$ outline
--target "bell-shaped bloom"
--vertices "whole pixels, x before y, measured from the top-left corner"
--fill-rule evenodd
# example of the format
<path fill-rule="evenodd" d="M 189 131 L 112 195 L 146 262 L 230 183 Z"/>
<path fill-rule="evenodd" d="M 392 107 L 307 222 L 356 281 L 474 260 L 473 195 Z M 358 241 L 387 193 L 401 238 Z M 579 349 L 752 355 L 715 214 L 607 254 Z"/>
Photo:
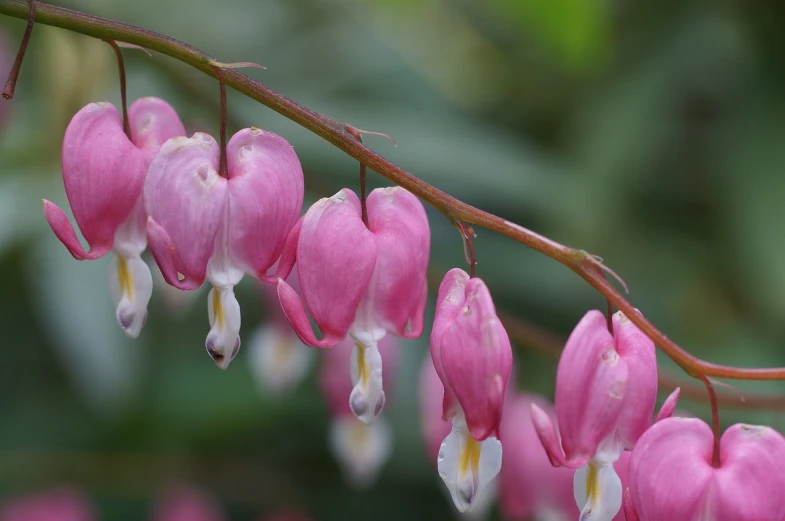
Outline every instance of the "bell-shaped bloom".
<path fill-rule="evenodd" d="M 297 268 L 304 301 L 310 314 L 322 332 L 324 338 L 317 340 L 300 297 L 283 281 L 279 282 L 278 292 L 282 307 L 300 339 L 309 346 L 331 347 L 350 334 L 356 344 L 352 373 L 355 386 L 350 398 L 351 409 L 362 422 L 370 424 L 378 415 L 384 404 L 382 361 L 376 345 L 388 332 L 408 339 L 421 335 L 427 292 L 426 275 L 430 243 L 430 232 L 424 208 L 414 195 L 400 187 L 373 190 L 367 199 L 368 227 L 362 222 L 361 204 L 354 192 L 345 188 L 332 197 L 320 200 L 311 207 L 291 237 L 297 241 Z"/>
<path fill-rule="evenodd" d="M 391 426 L 386 419 L 381 418 L 369 425 L 360 421 L 354 416 L 349 403 L 349 397 L 353 390 L 353 384 L 347 373 L 347 367 L 355 363 L 354 356 L 357 349 L 352 339 L 348 337 L 331 348 L 321 351 L 321 363 L 319 371 L 319 384 L 327 403 L 331 419 L 329 438 L 329 446 L 340 466 L 347 482 L 354 487 L 360 489 L 368 488 L 375 482 L 383 466 L 391 455 L 393 439 Z M 384 366 L 384 378 L 388 383 L 393 382 L 397 368 L 398 348 L 394 338 L 387 337 L 378 342 L 378 350 L 385 358 L 387 362 Z"/>
<path fill-rule="evenodd" d="M 629 471 L 629 494 L 625 501 L 626 520 L 655 521 L 746 521 L 785 520 L 785 438 L 770 427 L 736 424 L 727 429 L 720 439 L 718 467 L 712 465 L 714 437 L 711 428 L 699 418 L 670 418 L 654 425 L 640 438 L 632 454 Z"/>
<path fill-rule="evenodd" d="M 471 279 L 462 269 L 452 269 L 444 278 L 438 293 L 436 313 L 430 341 L 431 356 L 436 371 L 444 387 L 443 416 L 445 420 L 452 419 L 451 431 L 440 447 L 437 464 L 440 476 L 445 483 L 458 510 L 462 512 L 472 509 L 485 488 L 500 470 L 502 453 L 499 431 L 505 392 L 512 365 L 512 353 L 508 336 L 496 314 L 494 305 L 486 285 L 478 278 Z"/>
<path fill-rule="evenodd" d="M 267 310 L 267 320 L 253 332 L 250 338 L 250 367 L 258 388 L 262 394 L 278 394 L 293 388 L 306 376 L 315 354 L 314 350 L 302 343 L 293 330 L 280 307 L 275 286 L 262 285 L 260 291 Z M 286 281 L 293 287 L 300 288 L 294 271 Z"/>
<path fill-rule="evenodd" d="M 191 487 L 182 486 L 166 490 L 155 504 L 152 515 L 152 521 L 227 521 L 227 516 L 221 507 L 215 500 L 199 490 Z"/>
<path fill-rule="evenodd" d="M 142 191 L 146 174 L 153 157 L 167 139 L 184 134 L 183 126 L 174 110 L 165 101 L 150 97 L 137 100 L 128 110 L 131 140 L 124 133 L 122 117 L 109 102 L 88 104 L 73 117 L 65 132 L 62 153 L 62 170 L 66 194 L 77 224 L 90 249 L 85 251 L 64 211 L 50 201 L 43 200 L 45 217 L 56 235 L 77 260 L 96 259 L 111 251 L 117 255 L 110 272 L 110 291 L 115 304 L 118 323 L 130 337 L 137 337 L 146 321 L 147 308 L 152 292 L 152 275 L 140 255 L 147 246 Z"/>
<path fill-rule="evenodd" d="M 240 309 L 233 290 L 245 273 L 265 282 L 274 283 L 277 279 L 267 273 L 282 254 L 287 236 L 297 220 L 303 200 L 303 175 L 299 161 L 289 142 L 274 133 L 254 128 L 247 128 L 236 133 L 227 144 L 228 179 L 219 175 L 220 146 L 210 135 L 196 132 L 191 138 L 181 137 L 167 141 L 153 160 L 144 187 L 144 204 L 148 214 L 147 233 L 151 251 L 167 283 L 183 290 L 197 289 L 207 278 L 213 287 L 208 296 L 208 312 L 211 329 L 206 338 L 206 349 L 219 367 L 225 370 L 240 348 Z M 284 261 L 278 266 L 285 278 L 293 263 L 293 259 Z"/>
<path fill-rule="evenodd" d="M 58 488 L 43 493 L 9 499 L 0 508 L 0 521 L 93 521 L 98 519 L 96 512 L 89 500 L 80 491 L 70 488 Z"/>
<path fill-rule="evenodd" d="M 577 473 L 585 486 L 587 501 L 582 506 L 582 521 L 610 521 L 620 511 L 622 498 L 621 484 L 613 465 L 624 450 L 631 450 L 642 433 L 651 425 L 657 394 L 657 369 L 654 343 L 620 311 L 612 316 L 613 335 L 609 332 L 605 316 L 595 309 L 586 314 L 569 337 L 561 357 L 557 371 L 555 405 L 559 432 L 551 417 L 534 404 L 532 410 L 535 428 L 553 464 L 574 468 L 584 467 Z M 672 415 L 678 396 L 678 388 L 664 404 L 658 419 Z"/>
<path fill-rule="evenodd" d="M 553 467 L 537 436 L 531 416 L 531 404 L 535 403 L 549 415 L 554 416 L 553 407 L 542 397 L 525 394 L 519 394 L 507 397 L 500 429 L 501 438 L 504 444 L 500 481 L 501 513 L 506 521 L 575 521 L 580 513 L 573 496 L 573 470 L 561 467 Z"/>

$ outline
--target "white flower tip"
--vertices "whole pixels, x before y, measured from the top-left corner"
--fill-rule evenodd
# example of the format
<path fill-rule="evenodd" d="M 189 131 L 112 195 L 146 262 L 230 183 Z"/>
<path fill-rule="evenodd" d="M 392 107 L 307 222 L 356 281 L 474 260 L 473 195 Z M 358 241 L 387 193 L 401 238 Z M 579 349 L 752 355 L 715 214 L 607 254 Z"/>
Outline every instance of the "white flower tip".
<path fill-rule="evenodd" d="M 334 456 L 339 463 L 346 480 L 351 486 L 357 489 L 366 489 L 374 484 L 383 466 L 390 457 L 392 446 L 392 430 L 389 424 L 383 417 L 372 425 L 365 425 L 352 416 L 344 416 L 335 419 L 331 424 L 329 435 L 329 444 Z"/>
<path fill-rule="evenodd" d="M 147 306 L 152 294 L 152 276 L 148 266 L 138 256 L 128 258 L 118 255 L 110 270 L 110 292 L 116 307 L 116 320 L 129 338 L 137 338 L 146 323 L 148 315 Z"/>

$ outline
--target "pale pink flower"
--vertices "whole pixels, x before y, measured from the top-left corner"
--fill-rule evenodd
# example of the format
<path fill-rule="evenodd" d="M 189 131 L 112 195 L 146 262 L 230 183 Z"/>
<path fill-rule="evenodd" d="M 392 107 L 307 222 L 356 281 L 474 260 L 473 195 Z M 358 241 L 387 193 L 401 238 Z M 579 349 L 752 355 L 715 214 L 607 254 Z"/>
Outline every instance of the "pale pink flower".
<path fill-rule="evenodd" d="M 440 476 L 445 483 L 458 510 L 462 512 L 473 509 L 483 491 L 500 470 L 502 453 L 499 431 L 505 392 L 512 365 L 512 354 L 509 338 L 496 313 L 489 291 L 479 278 L 470 279 L 463 270 L 453 269 L 445 275 L 437 296 L 437 307 L 430 342 L 431 355 L 435 369 L 444 387 L 443 420 L 452 419 L 451 431 L 440 447 L 437 465 Z"/>
<path fill-rule="evenodd" d="M 218 174 L 220 151 L 218 143 L 209 135 L 197 132 L 190 138 L 181 137 L 169 140 L 163 145 L 150 166 L 144 189 L 144 204 L 148 214 L 147 233 L 153 255 L 167 282 L 180 289 L 191 290 L 200 287 L 207 278 L 213 287 L 208 296 L 208 312 L 211 329 L 205 341 L 207 351 L 220 368 L 225 370 L 240 348 L 240 308 L 232 289 L 246 273 L 264 282 L 274 283 L 278 275 L 287 276 L 293 262 L 293 254 L 281 260 L 277 274 L 268 276 L 268 271 L 278 260 L 285 248 L 286 238 L 298 218 L 303 198 L 303 175 L 299 161 L 289 142 L 274 133 L 254 128 L 246 128 L 236 133 L 227 144 L 228 179 Z"/>
<path fill-rule="evenodd" d="M 317 340 L 305 309 L 298 295 L 283 280 L 279 283 L 278 292 L 282 307 L 301 340 L 308 345 L 319 347 L 331 347 L 349 335 L 355 340 L 357 366 L 352 370 L 354 386 L 350 399 L 351 410 L 362 422 L 370 424 L 380 414 L 384 401 L 381 358 L 376 345 L 388 332 L 408 339 L 421 335 L 427 290 L 426 272 L 429 254 L 430 233 L 424 207 L 414 195 L 400 187 L 373 190 L 367 199 L 368 227 L 361 220 L 361 204 L 354 192 L 345 188 L 332 197 L 321 199 L 310 208 L 291 236 L 297 243 L 297 268 L 304 301 L 308 311 L 321 330 L 324 338 Z"/>
<path fill-rule="evenodd" d="M 227 521 L 227 515 L 217 501 L 198 489 L 188 486 L 179 486 L 168 490 L 156 501 L 152 515 L 152 521 Z"/>
<path fill-rule="evenodd" d="M 141 255 L 147 245 L 142 190 L 146 174 L 153 157 L 166 140 L 185 132 L 175 111 L 165 102 L 156 98 L 142 98 L 132 104 L 128 112 L 132 140 L 124 133 L 122 117 L 109 102 L 88 104 L 73 117 L 65 132 L 62 153 L 62 170 L 66 194 L 79 229 L 91 248 L 85 252 L 65 212 L 49 200 L 43 200 L 44 214 L 55 234 L 77 260 L 96 259 L 111 251 L 117 254 L 110 273 L 110 290 L 116 306 L 116 319 L 129 337 L 138 336 L 147 318 L 147 308 L 152 292 L 152 276 Z"/>
<path fill-rule="evenodd" d="M 610 521 L 620 511 L 622 499 L 621 483 L 612 465 L 624 450 L 631 450 L 642 433 L 651 425 L 657 394 L 657 370 L 654 343 L 620 311 L 612 317 L 613 335 L 608 331 L 606 320 L 601 312 L 594 310 L 587 313 L 570 336 L 560 359 L 557 375 L 555 405 L 558 422 L 558 432 L 552 418 L 536 405 L 532 405 L 533 421 L 538 434 L 553 464 L 579 469 L 574 480 L 576 501 L 586 498 L 585 504 L 578 504 L 582 509 L 582 521 Z M 678 397 L 678 388 L 668 399 L 660 412 L 659 418 L 671 416 Z"/>
<path fill-rule="evenodd" d="M 670 418 L 653 425 L 638 441 L 631 457 L 629 472 L 629 493 L 625 498 L 625 511 L 628 521 L 774 521 L 785 520 L 785 438 L 770 427 L 736 424 L 727 429 L 721 437 L 719 467 L 712 466 L 714 436 L 711 429 L 703 420 L 692 418 Z"/>
<path fill-rule="evenodd" d="M 87 498 L 78 490 L 64 487 L 51 490 L 46 492 L 13 498 L 5 502 L 0 508 L 0 521 L 97 521 L 97 516 L 94 508 Z"/>

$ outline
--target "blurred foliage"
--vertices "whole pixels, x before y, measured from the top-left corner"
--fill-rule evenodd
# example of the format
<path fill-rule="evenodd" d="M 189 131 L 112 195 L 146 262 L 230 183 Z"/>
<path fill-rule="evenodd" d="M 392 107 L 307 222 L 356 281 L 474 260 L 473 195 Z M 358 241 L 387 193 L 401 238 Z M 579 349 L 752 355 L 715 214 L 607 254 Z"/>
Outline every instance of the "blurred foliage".
<path fill-rule="evenodd" d="M 256 61 L 269 69 L 247 73 L 317 111 L 362 128 L 392 134 L 399 145 L 371 137 L 365 141 L 396 163 L 455 196 L 568 244 L 599 254 L 631 287 L 631 301 L 684 348 L 713 362 L 746 366 L 785 366 L 785 241 L 780 230 L 785 218 L 785 115 L 782 4 L 720 1 L 536 0 L 306 0 L 158 1 L 64 0 L 58 4 L 143 26 L 188 42 L 225 61 Z M 0 144 L 0 325 L 6 361 L 0 366 L 0 491 L 9 494 L 63 482 L 84 486 L 99 503 L 104 519 L 142 520 L 156 491 L 170 482 L 192 481 L 217 495 L 239 520 L 295 504 L 318 519 L 449 519 L 452 511 L 434 469 L 425 461 L 417 415 L 417 377 L 428 337 L 404 345 L 400 375 L 386 411 L 395 426 L 396 449 L 377 486 L 364 493 L 346 487 L 327 449 L 327 413 L 313 377 L 285 399 L 261 398 L 255 390 L 243 351 L 226 372 L 219 371 L 202 349 L 208 326 L 203 292 L 174 310 L 158 283 L 146 328 L 138 341 L 127 341 L 115 324 L 106 284 L 107 262 L 75 262 L 52 234 L 39 210 L 41 197 L 65 204 L 59 169 L 59 143 L 71 114 L 91 100 L 119 101 L 115 64 L 106 44 L 49 27 L 37 26 Z M 478 274 L 487 280 L 499 307 L 565 336 L 586 310 L 606 305 L 583 281 L 553 261 L 499 236 L 477 229 Z M 218 87 L 212 80 L 166 58 L 128 50 L 129 94 L 163 96 L 179 110 L 189 130 L 216 131 Z M 229 106 L 235 124 L 266 127 L 285 136 L 295 147 L 306 171 L 309 202 L 357 183 L 357 164 L 323 141 L 254 102 L 230 93 Z M 519 387 L 551 395 L 555 364 L 523 345 L 516 351 Z M 431 211 L 433 269 L 464 265 L 459 235 L 442 216 Z M 265 319 L 256 287 L 248 279 L 238 288 L 245 334 Z M 749 421 L 785 428 L 780 415 L 768 411 L 722 410 L 722 422 Z M 20 39 L 23 21 L 0 17 L 0 29 L 12 43 Z M 785 394 L 785 385 L 741 383 L 738 389 Z M 706 418 L 707 405 L 684 403 L 682 407 Z M 371 174 L 372 187 L 388 183 Z M 664 370 L 678 371 L 660 356 Z"/>

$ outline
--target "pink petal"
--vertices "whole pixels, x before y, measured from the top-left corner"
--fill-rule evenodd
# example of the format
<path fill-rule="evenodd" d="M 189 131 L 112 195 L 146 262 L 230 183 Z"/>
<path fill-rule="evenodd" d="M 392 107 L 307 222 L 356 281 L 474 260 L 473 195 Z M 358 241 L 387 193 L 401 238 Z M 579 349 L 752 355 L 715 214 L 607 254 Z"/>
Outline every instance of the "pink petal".
<path fill-rule="evenodd" d="M 102 251 L 113 243 L 115 231 L 129 216 L 141 193 L 145 172 L 145 161 L 143 155 L 124 134 L 122 120 L 115 107 L 109 103 L 91 103 L 83 108 L 73 117 L 66 130 L 62 150 L 62 167 L 65 190 L 75 219 L 85 239 L 90 246 Z M 76 247 L 70 233 L 65 232 L 61 217 L 54 217 L 53 221 L 58 222 L 59 236 L 75 257 L 96 258 L 93 254 L 81 255 L 84 250 Z"/>
<path fill-rule="evenodd" d="M 641 521 L 670 520 L 690 520 L 699 515 L 703 508 L 714 470 L 711 465 L 713 442 L 712 430 L 700 419 L 671 418 L 656 423 L 646 431 L 638 441 L 631 457 L 629 471 L 629 486 L 633 505 Z"/>
<path fill-rule="evenodd" d="M 333 346 L 347 336 L 338 332 L 326 332 L 321 340 L 317 339 L 312 329 L 310 321 L 299 295 L 285 282 L 280 278 L 277 287 L 277 292 L 281 307 L 285 315 L 298 337 L 303 343 L 312 347 L 328 347 Z"/>
<path fill-rule="evenodd" d="M 344 189 L 331 198 L 318 201 L 308 211 L 303 220 L 297 251 L 297 270 L 305 302 L 310 313 L 324 335 L 322 343 L 314 342 L 313 333 L 306 334 L 302 315 L 292 307 L 284 306 L 288 318 L 297 320 L 293 324 L 303 342 L 323 346 L 325 341 L 334 342 L 343 338 L 354 320 L 357 310 L 370 281 L 376 261 L 378 249 L 375 236 L 367 229 L 361 219 L 359 200 L 352 190 Z M 287 304 L 293 304 L 292 298 L 287 298 Z"/>
<path fill-rule="evenodd" d="M 495 309 L 489 292 L 483 281 L 475 277 L 467 283 L 464 304 L 453 322 L 449 324 L 442 334 L 440 354 L 446 380 L 445 387 L 449 385 L 463 410 L 470 433 L 475 440 L 481 441 L 490 436 L 498 437 L 498 429 L 502 414 L 502 406 L 512 363 L 511 346 L 506 332 L 495 314 Z"/>
<path fill-rule="evenodd" d="M 111 242 L 107 244 L 93 244 L 89 252 L 85 252 L 66 214 L 55 204 L 47 200 L 43 200 L 43 208 L 45 217 L 53 231 L 58 238 L 66 247 L 75 259 L 80 260 L 94 260 L 104 255 L 111 250 Z"/>
<path fill-rule="evenodd" d="M 673 414 L 677 405 L 678 400 L 680 393 L 680 388 L 676 388 L 666 399 L 663 404 L 655 420 L 653 421 L 657 422 L 667 418 L 670 418 Z"/>
<path fill-rule="evenodd" d="M 285 243 L 274 274 L 259 277 L 264 284 L 277 285 L 278 279 L 288 280 L 296 262 L 296 255 L 303 218 L 300 218 L 295 224 L 288 236 Z M 297 289 L 300 290 L 299 279 L 295 273 L 294 276 L 297 280 Z"/>
<path fill-rule="evenodd" d="M 435 316 L 430 338 L 430 352 L 434 367 L 441 381 L 447 383 L 447 378 L 444 372 L 441 355 L 442 343 L 442 336 L 447 327 L 451 324 L 464 304 L 465 296 L 465 289 L 470 279 L 466 272 L 458 268 L 453 268 L 445 275 L 438 291 Z M 452 390 L 446 383 L 444 387 L 443 418 L 445 421 L 455 414 L 458 403 Z"/>
<path fill-rule="evenodd" d="M 156 503 L 152 517 L 153 521 L 224 521 L 228 518 L 220 505 L 213 499 L 197 489 L 189 487 L 178 487 L 167 491 Z"/>
<path fill-rule="evenodd" d="M 623 496 L 623 511 L 626 521 L 639 521 L 639 518 L 633 504 L 631 493 L 629 488 L 625 488 Z"/>
<path fill-rule="evenodd" d="M 208 262 L 213 253 L 217 234 L 221 228 L 226 210 L 227 180 L 217 175 L 219 147 L 213 138 L 205 134 L 197 133 L 191 138 L 180 137 L 167 140 L 150 165 L 144 187 L 145 209 L 148 215 L 168 235 L 168 241 L 163 241 L 160 234 L 148 237 L 157 262 L 161 258 L 164 265 L 171 265 L 185 277 L 189 288 L 198 287 L 204 282 Z M 162 265 L 162 271 L 170 284 L 177 285 L 172 282 L 171 267 L 167 268 L 168 276 Z M 164 249 L 170 250 L 171 260 L 163 260 Z"/>
<path fill-rule="evenodd" d="M 379 249 L 372 285 L 369 289 L 370 300 L 377 317 L 387 330 L 407 338 L 416 338 L 422 333 L 424 309 L 427 299 L 427 270 L 430 246 L 430 232 L 427 217 L 421 202 L 411 193 L 399 186 L 373 190 L 367 199 L 368 227 L 376 235 Z"/>
<path fill-rule="evenodd" d="M 626 449 L 632 450 L 636 441 L 651 424 L 656 403 L 658 379 L 655 347 L 653 341 L 641 331 L 621 312 L 616 312 L 612 318 L 616 351 L 627 366 L 628 378 L 623 403 L 618 421 L 618 436 Z"/>
<path fill-rule="evenodd" d="M 539 512 L 551 511 L 562 515 L 564 519 L 577 519 L 580 513 L 573 497 L 573 472 L 571 469 L 554 467 L 541 443 L 533 420 L 532 406 L 538 407 L 538 413 L 550 418 L 554 417 L 553 407 L 544 399 L 538 396 L 525 394 L 512 395 L 508 390 L 500 431 L 503 448 L 503 459 L 500 478 L 500 506 L 505 519 L 534 519 Z M 561 451 L 557 441 L 556 448 Z"/>
<path fill-rule="evenodd" d="M 167 140 L 174 137 L 185 136 L 186 131 L 177 113 L 167 102 L 155 97 L 145 97 L 136 100 L 128 109 L 128 113 L 132 139 L 134 145 L 145 153 L 148 164 Z"/>
<path fill-rule="evenodd" d="M 573 462 L 586 461 L 593 456 L 601 442 L 614 432 L 621 412 L 628 379 L 627 368 L 615 350 L 613 337 L 608 332 L 605 318 L 601 312 L 594 310 L 587 313 L 572 332 L 562 353 L 557 374 L 555 404 L 563 449 L 567 459 Z"/>
<path fill-rule="evenodd" d="M 569 461 L 565 457 L 557 431 L 552 418 L 536 404 L 532 404 L 531 409 L 532 421 L 538 437 L 553 467 L 567 466 L 574 468 L 578 468 L 587 462 L 589 458 L 585 458 L 581 460 Z"/>
<path fill-rule="evenodd" d="M 238 260 L 244 271 L 258 278 L 264 277 L 267 271 L 282 253 L 286 239 L 298 219 L 302 206 L 304 186 L 301 165 L 291 145 L 283 138 L 271 132 L 253 128 L 239 130 L 227 144 L 227 158 L 230 181 L 228 210 L 229 228 L 228 246 L 234 258 Z"/>

